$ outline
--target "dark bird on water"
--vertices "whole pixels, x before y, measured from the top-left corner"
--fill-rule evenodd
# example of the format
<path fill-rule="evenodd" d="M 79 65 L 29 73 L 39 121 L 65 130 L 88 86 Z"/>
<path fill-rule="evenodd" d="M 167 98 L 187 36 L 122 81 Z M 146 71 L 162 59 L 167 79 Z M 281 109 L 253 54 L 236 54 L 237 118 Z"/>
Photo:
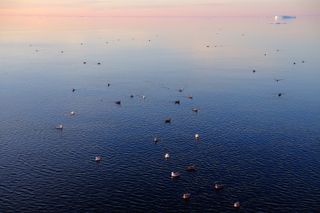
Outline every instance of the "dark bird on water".
<path fill-rule="evenodd" d="M 135 95 L 130 95 L 130 98 L 133 98 L 134 96 Z"/>
<path fill-rule="evenodd" d="M 251 71 L 254 73 L 257 71 L 255 70 Z"/>
<path fill-rule="evenodd" d="M 284 80 L 285 79 L 273 79 L 277 82 Z"/>
<path fill-rule="evenodd" d="M 180 105 L 180 100 L 176 100 L 175 103 L 176 104 Z"/>
<path fill-rule="evenodd" d="M 185 89 L 181 88 L 177 91 L 182 92 L 183 92 L 183 90 Z"/>
<path fill-rule="evenodd" d="M 73 87 L 72 92 L 75 92 L 77 90 L 74 88 Z"/>
<path fill-rule="evenodd" d="M 115 101 L 115 104 L 120 105 L 121 105 L 121 101 Z"/>
<path fill-rule="evenodd" d="M 198 112 L 200 110 L 196 108 L 192 108 L 193 113 L 194 112 Z"/>
<path fill-rule="evenodd" d="M 186 171 L 191 172 L 197 171 L 196 170 L 196 168 L 194 164 L 190 164 L 192 165 L 188 165 L 186 169 Z"/>
<path fill-rule="evenodd" d="M 101 65 L 100 61 L 99 63 L 98 61 L 97 65 Z"/>
<path fill-rule="evenodd" d="M 109 87 L 112 85 L 109 83 L 106 85 Z"/>
<path fill-rule="evenodd" d="M 166 118 L 165 121 L 165 123 L 171 123 L 171 118 Z"/>
<path fill-rule="evenodd" d="M 283 94 L 282 93 L 278 93 L 278 97 L 281 97 Z"/>

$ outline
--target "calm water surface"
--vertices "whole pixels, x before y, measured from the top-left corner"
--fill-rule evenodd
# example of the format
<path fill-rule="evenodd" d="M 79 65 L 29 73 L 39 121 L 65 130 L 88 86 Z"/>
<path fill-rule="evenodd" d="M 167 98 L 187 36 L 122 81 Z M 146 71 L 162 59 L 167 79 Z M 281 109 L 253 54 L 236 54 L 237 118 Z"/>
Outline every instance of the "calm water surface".
<path fill-rule="evenodd" d="M 0 17 L 0 212 L 320 212 L 320 206 L 320 47 L 319 18 L 298 18 L 279 25 L 271 24 L 273 20 L 268 18 L 142 18 Z M 226 187 L 220 192 L 213 191 L 212 184 L 221 181 Z M 181 171 L 181 177 L 175 181 L 170 178 L 170 171 Z M 189 173 L 184 170 L 188 164 L 196 164 L 197 172 Z M 188 191 L 192 195 L 189 202 L 184 202 L 181 195 Z M 235 201 L 241 201 L 241 209 L 235 210 L 232 206 Z M 55 130 L 55 125 L 64 123 L 64 131 Z M 95 155 L 101 155 L 103 159 L 99 164 L 94 161 Z M 153 143 L 153 136 L 159 136 L 162 140 L 157 144 Z M 166 117 L 172 117 L 172 124 L 163 123 Z M 201 135 L 201 141 L 194 141 L 195 132 Z M 170 152 L 171 158 L 166 161 L 163 155 Z M 192 107 L 200 108 L 199 113 L 191 112 Z M 182 105 L 175 105 L 174 101 L 180 99 Z M 122 101 L 121 107 L 114 104 L 118 100 Z M 76 111 L 76 116 L 69 116 L 70 111 Z M 277 83 L 274 79 L 283 79 Z"/>

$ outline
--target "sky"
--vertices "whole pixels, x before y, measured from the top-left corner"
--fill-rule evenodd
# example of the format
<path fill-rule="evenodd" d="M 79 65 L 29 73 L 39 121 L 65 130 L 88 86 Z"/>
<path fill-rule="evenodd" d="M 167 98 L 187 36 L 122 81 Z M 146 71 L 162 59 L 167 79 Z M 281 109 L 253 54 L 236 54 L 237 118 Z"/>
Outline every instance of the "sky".
<path fill-rule="evenodd" d="M 0 15 L 8 15 L 12 16 L 29 15 L 64 16 L 263 16 L 286 15 L 294 15 L 298 16 L 307 15 L 320 15 L 320 0 L 0 0 Z"/>

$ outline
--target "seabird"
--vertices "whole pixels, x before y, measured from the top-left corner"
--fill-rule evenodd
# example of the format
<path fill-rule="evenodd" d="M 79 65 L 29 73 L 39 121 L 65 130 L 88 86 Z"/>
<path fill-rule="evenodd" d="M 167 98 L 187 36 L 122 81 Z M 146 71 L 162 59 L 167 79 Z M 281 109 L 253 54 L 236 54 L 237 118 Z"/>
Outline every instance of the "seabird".
<path fill-rule="evenodd" d="M 60 124 L 56 126 L 56 129 L 63 130 L 63 124 Z"/>
<path fill-rule="evenodd" d="M 192 165 L 188 165 L 186 169 L 186 171 L 191 172 L 196 171 L 196 169 L 195 165 L 191 164 Z"/>
<path fill-rule="evenodd" d="M 233 206 L 235 208 L 240 208 L 240 201 L 239 203 L 238 201 L 234 203 Z"/>
<path fill-rule="evenodd" d="M 200 109 L 194 108 L 192 108 L 192 111 L 197 113 L 199 110 Z"/>
<path fill-rule="evenodd" d="M 219 183 L 215 183 L 214 185 L 214 189 L 217 190 L 222 190 L 224 186 L 224 185 Z"/>
<path fill-rule="evenodd" d="M 200 139 L 200 135 L 198 134 L 199 133 L 195 134 L 195 139 L 198 140 Z"/>
<path fill-rule="evenodd" d="M 96 162 L 100 162 L 102 159 L 102 157 L 100 156 L 96 156 L 95 159 Z"/>
<path fill-rule="evenodd" d="M 120 105 L 121 105 L 121 101 L 115 101 L 115 104 Z"/>
<path fill-rule="evenodd" d="M 181 175 L 180 174 L 179 172 L 171 172 L 171 178 L 177 178 Z"/>
<path fill-rule="evenodd" d="M 170 157 L 169 153 L 166 153 L 164 157 L 165 159 L 169 159 Z"/>
<path fill-rule="evenodd" d="M 175 103 L 176 104 L 180 105 L 180 100 L 176 100 Z"/>
<path fill-rule="evenodd" d="M 171 123 L 171 118 L 167 118 L 166 120 L 165 118 L 165 123 Z"/>
<path fill-rule="evenodd" d="M 184 200 L 189 200 L 191 196 L 191 194 L 189 193 L 184 193 L 182 197 Z"/>

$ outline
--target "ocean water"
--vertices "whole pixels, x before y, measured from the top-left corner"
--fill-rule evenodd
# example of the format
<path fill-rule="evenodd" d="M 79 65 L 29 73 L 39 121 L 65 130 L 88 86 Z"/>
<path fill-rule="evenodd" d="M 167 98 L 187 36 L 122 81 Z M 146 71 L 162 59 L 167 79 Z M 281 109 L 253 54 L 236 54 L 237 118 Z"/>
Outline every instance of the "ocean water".
<path fill-rule="evenodd" d="M 320 42 L 319 17 L 302 17 L 279 24 L 273 24 L 273 18 L 165 18 L 39 17 L 4 17 L 0 21 L 0 212 L 320 212 L 320 206 Z M 224 184 L 224 189 L 218 192 L 213 189 L 213 184 L 218 181 Z M 172 181 L 170 177 L 171 171 L 180 171 L 181 177 Z M 188 173 L 185 169 L 189 164 L 196 164 L 197 171 Z M 182 195 L 187 192 L 191 193 L 191 199 L 187 202 L 182 199 Z M 232 204 L 238 200 L 242 206 L 235 210 Z M 61 132 L 54 127 L 61 123 L 65 126 Z M 173 118 L 171 124 L 165 124 L 164 120 L 169 117 Z M 200 133 L 200 140 L 194 140 L 194 133 Z M 162 139 L 156 144 L 152 141 L 155 136 Z M 103 160 L 98 163 L 94 160 L 98 154 Z M 170 153 L 170 159 L 164 160 L 164 153 Z M 201 109 L 198 113 L 192 112 L 193 107 Z M 121 99 L 121 106 L 114 104 Z M 173 103 L 180 99 L 180 106 Z M 75 110 L 76 116 L 68 115 Z"/>

